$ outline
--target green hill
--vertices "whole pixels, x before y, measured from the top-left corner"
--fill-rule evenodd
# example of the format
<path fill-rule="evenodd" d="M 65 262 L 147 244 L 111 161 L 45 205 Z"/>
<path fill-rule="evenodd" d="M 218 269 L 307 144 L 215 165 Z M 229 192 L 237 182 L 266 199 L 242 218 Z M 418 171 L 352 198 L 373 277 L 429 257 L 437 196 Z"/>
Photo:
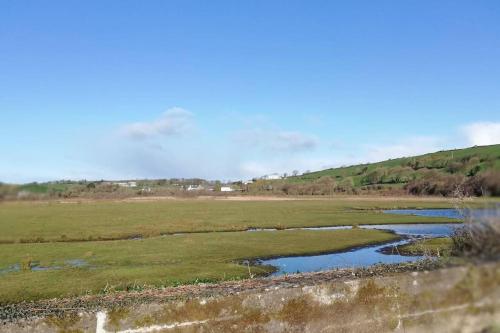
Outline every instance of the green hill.
<path fill-rule="evenodd" d="M 369 186 L 378 185 L 401 187 L 409 183 L 432 179 L 434 181 L 449 182 L 451 178 L 463 181 L 477 176 L 500 171 L 500 145 L 490 145 L 436 152 L 418 156 L 400 158 L 374 163 L 355 165 L 346 167 L 334 168 L 304 174 L 299 176 L 290 177 L 286 180 L 292 184 L 315 182 L 326 179 L 332 180 L 339 184 L 346 184 L 354 188 L 361 188 Z"/>

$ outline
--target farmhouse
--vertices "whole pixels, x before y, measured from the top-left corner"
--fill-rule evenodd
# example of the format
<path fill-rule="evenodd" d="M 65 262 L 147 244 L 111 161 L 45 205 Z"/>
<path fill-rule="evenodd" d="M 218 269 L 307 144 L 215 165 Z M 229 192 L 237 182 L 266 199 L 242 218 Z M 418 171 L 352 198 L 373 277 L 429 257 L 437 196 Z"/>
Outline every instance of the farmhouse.
<path fill-rule="evenodd" d="M 278 180 L 282 178 L 278 173 L 272 173 L 274 174 L 265 175 L 261 177 L 261 179 L 266 180 Z"/>
<path fill-rule="evenodd" d="M 115 182 L 114 184 L 119 186 L 122 187 L 133 188 L 137 187 L 137 182 L 133 181 L 129 181 L 127 182 Z"/>
<path fill-rule="evenodd" d="M 189 191 L 197 191 L 202 190 L 205 188 L 201 185 L 189 185 L 186 190 Z"/>

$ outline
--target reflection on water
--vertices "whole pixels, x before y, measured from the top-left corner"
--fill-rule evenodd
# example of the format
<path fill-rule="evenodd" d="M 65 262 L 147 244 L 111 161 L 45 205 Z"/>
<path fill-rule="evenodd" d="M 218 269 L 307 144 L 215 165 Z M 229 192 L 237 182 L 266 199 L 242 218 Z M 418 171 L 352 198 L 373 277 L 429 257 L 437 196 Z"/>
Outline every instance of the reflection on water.
<path fill-rule="evenodd" d="M 3 268 L 0 269 L 0 275 L 13 272 L 17 272 L 21 270 L 21 265 L 17 263 L 18 264 L 11 265 L 7 267 Z"/>
<path fill-rule="evenodd" d="M 395 225 L 362 225 L 361 228 L 386 230 L 394 231 L 397 235 L 405 236 L 405 239 L 380 245 L 363 247 L 349 251 L 318 255 L 306 256 L 294 256 L 270 259 L 260 261 L 260 264 L 274 266 L 278 270 L 271 275 L 274 276 L 303 272 L 311 272 L 339 268 L 348 268 L 365 267 L 381 263 L 388 264 L 394 264 L 408 262 L 413 262 L 423 258 L 422 256 L 415 256 L 399 255 L 395 247 L 406 244 L 416 238 L 420 238 L 425 237 L 429 238 L 450 236 L 453 232 L 455 228 L 462 224 L 397 224 Z M 381 250 L 392 246 L 395 250 L 391 253 L 387 255 L 387 251 L 382 252 Z"/>
<path fill-rule="evenodd" d="M 398 224 L 376 225 L 361 225 L 360 228 L 369 229 L 388 230 L 404 237 L 403 240 L 387 243 L 383 245 L 379 245 L 364 247 L 345 252 L 306 256 L 293 256 L 263 260 L 259 262 L 264 265 L 270 265 L 276 267 L 277 271 L 271 275 L 275 276 L 300 272 L 312 272 L 330 269 L 345 268 L 365 267 L 380 263 L 387 264 L 394 264 L 408 262 L 413 262 L 423 258 L 418 256 L 399 255 L 395 247 L 406 244 L 418 238 L 426 238 L 449 237 L 461 223 L 433 224 L 428 223 L 424 224 L 419 224 Z M 495 208 L 493 209 L 482 209 L 466 210 L 460 211 L 455 209 L 395 210 L 386 210 L 384 213 L 408 215 L 414 215 L 430 217 L 442 217 L 460 219 L 466 216 L 471 216 L 481 218 L 498 216 L 499 210 Z M 319 227 L 315 228 L 302 228 L 312 230 L 326 230 L 340 228 L 338 227 Z M 396 251 L 380 251 L 389 247 L 393 247 Z M 351 228 L 349 227 L 339 227 L 342 228 Z"/>
<path fill-rule="evenodd" d="M 260 263 L 264 265 L 270 265 L 279 269 L 271 275 L 276 276 L 301 272 L 311 272 L 339 268 L 353 268 L 371 266 L 379 263 L 392 264 L 417 261 L 423 257 L 419 256 L 405 256 L 395 253 L 390 255 L 382 253 L 381 249 L 388 247 L 394 247 L 406 244 L 408 240 L 393 242 L 386 244 L 361 248 L 346 252 L 327 254 L 308 256 L 287 257 L 263 260 Z"/>
<path fill-rule="evenodd" d="M 90 267 L 87 261 L 83 259 L 72 259 L 64 261 L 64 265 L 60 265 L 42 266 L 39 261 L 33 261 L 26 263 L 26 270 L 35 271 L 33 272 L 40 271 L 57 270 L 65 268 L 79 268 Z M 0 268 L 0 275 L 8 273 L 19 272 L 23 269 L 19 263 L 12 265 L 5 268 Z"/>
<path fill-rule="evenodd" d="M 390 214 L 407 215 L 411 215 L 427 217 L 440 217 L 456 219 L 463 219 L 468 217 L 479 218 L 495 217 L 499 215 L 499 206 L 494 208 L 472 209 L 409 209 L 399 209 L 385 210 L 382 212 Z"/>
<path fill-rule="evenodd" d="M 454 232 L 456 228 L 462 225 L 461 223 L 451 224 L 401 224 L 379 225 L 364 225 L 360 227 L 367 229 L 389 230 L 394 232 L 399 235 L 417 237 L 425 237 L 429 238 L 442 237 L 448 237 Z"/>

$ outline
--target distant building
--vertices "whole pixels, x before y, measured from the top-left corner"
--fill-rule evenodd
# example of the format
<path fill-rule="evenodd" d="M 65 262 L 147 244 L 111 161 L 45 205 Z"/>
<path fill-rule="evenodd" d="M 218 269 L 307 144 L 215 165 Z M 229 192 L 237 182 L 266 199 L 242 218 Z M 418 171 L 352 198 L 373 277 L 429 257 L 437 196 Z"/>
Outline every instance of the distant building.
<path fill-rule="evenodd" d="M 144 193 L 148 193 L 152 192 L 151 188 L 149 187 L 145 187 L 141 189 L 141 192 Z"/>
<path fill-rule="evenodd" d="M 221 186 L 220 191 L 223 192 L 232 192 L 235 190 L 229 186 Z"/>
<path fill-rule="evenodd" d="M 117 185 L 121 187 L 133 188 L 137 187 L 137 182 L 133 181 L 130 181 L 126 182 L 117 182 L 113 183 L 113 184 Z"/>
<path fill-rule="evenodd" d="M 189 191 L 196 191 L 203 190 L 204 188 L 203 186 L 199 185 L 189 185 L 186 190 Z"/>
<path fill-rule="evenodd" d="M 261 177 L 261 179 L 268 180 L 278 180 L 283 178 L 277 173 L 273 173 L 273 174 L 266 175 Z"/>

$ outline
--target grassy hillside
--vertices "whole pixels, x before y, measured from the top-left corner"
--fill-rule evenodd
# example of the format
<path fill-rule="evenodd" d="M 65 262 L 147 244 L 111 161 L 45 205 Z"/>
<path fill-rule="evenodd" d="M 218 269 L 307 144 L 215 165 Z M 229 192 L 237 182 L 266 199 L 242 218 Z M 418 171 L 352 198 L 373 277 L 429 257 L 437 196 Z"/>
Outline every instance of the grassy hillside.
<path fill-rule="evenodd" d="M 327 169 L 284 179 L 274 180 L 259 179 L 249 185 L 244 185 L 240 182 L 233 183 L 232 187 L 248 194 L 307 195 L 331 195 L 336 193 L 353 194 L 365 193 L 370 194 L 395 195 L 408 194 L 453 196 L 459 189 L 464 195 L 480 196 L 487 195 L 500 196 L 500 144 L 444 151 L 411 157 L 405 157 L 374 163 Z M 200 179 L 158 179 L 154 180 L 135 180 L 137 187 L 121 187 L 113 181 L 59 181 L 44 183 L 33 183 L 21 185 L 0 184 L 0 199 L 88 198 L 96 199 L 103 198 L 123 198 L 135 196 L 180 196 L 217 195 L 221 183 L 216 181 L 207 181 Z M 204 191 L 187 191 L 188 185 L 203 185 Z"/>
<path fill-rule="evenodd" d="M 479 146 L 463 149 L 436 152 L 418 156 L 393 159 L 376 163 L 364 164 L 337 168 L 333 168 L 305 174 L 295 177 L 289 177 L 288 181 L 294 183 L 299 183 L 315 181 L 323 177 L 327 176 L 339 183 L 350 183 L 353 187 L 358 187 L 381 184 L 396 186 L 402 186 L 409 182 L 424 178 L 427 174 L 458 175 L 466 177 L 471 177 L 489 170 L 500 170 L 500 145 L 491 145 L 489 146 Z"/>

